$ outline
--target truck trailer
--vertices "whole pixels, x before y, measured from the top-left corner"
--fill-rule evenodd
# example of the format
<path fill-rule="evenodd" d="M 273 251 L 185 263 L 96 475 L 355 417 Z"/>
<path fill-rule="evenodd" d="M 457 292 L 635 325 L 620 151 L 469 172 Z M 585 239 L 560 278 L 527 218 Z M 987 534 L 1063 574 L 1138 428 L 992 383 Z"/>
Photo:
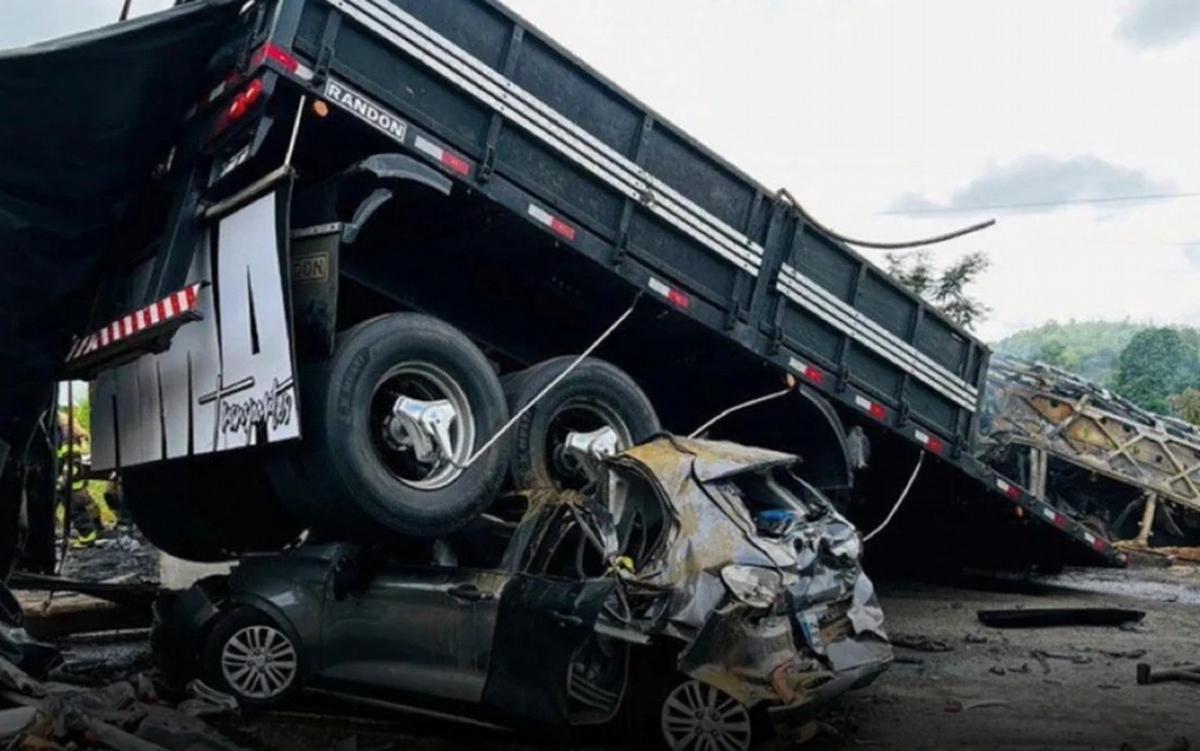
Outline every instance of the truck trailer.
<path fill-rule="evenodd" d="M 665 430 L 686 435 L 732 406 L 774 396 L 712 425 L 707 434 L 800 455 L 804 480 L 844 500 L 853 517 L 881 519 L 907 484 L 919 527 L 946 540 L 945 548 L 1050 564 L 1071 558 L 1120 565 L 1124 556 L 1092 528 L 982 461 L 979 434 L 990 353 L 987 346 L 813 221 L 787 194 L 758 183 L 494 0 L 193 0 L 162 15 L 96 32 L 76 44 L 115 50 L 157 24 L 181 34 L 220 15 L 220 29 L 189 45 L 207 52 L 195 101 L 145 158 L 147 178 L 111 226 L 85 321 L 76 325 L 61 376 L 92 381 L 92 471 L 120 471 L 125 499 L 147 537 L 168 552 L 202 561 L 284 546 L 304 530 L 326 539 L 437 538 L 485 512 L 498 494 L 547 487 L 573 490 L 587 480 L 576 453 L 612 454 Z M 122 56 L 93 55 L 95 81 L 120 80 Z M 126 107 L 145 107 L 150 85 L 128 92 Z M 160 70 L 145 81 L 174 80 Z"/>

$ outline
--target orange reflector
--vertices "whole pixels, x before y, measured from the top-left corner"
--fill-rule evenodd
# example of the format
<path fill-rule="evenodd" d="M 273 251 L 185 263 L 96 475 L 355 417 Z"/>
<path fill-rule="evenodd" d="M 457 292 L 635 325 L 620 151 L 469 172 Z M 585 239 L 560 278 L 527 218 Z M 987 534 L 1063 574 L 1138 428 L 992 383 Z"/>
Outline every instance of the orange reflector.
<path fill-rule="evenodd" d="M 318 117 L 323 118 L 328 116 L 329 112 L 329 107 L 326 102 L 319 100 L 313 102 L 312 109 L 314 114 Z"/>

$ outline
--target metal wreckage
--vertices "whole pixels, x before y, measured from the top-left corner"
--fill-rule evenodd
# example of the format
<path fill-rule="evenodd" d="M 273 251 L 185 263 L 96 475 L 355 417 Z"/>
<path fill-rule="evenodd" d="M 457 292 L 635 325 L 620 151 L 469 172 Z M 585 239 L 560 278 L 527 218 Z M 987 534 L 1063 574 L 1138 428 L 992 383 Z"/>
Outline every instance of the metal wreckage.
<path fill-rule="evenodd" d="M 391 708 L 558 734 L 571 726 L 607 724 L 663 738 L 668 748 L 748 748 L 764 734 L 795 733 L 829 700 L 874 680 L 893 659 L 873 586 L 860 567 L 860 536 L 823 495 L 790 472 L 795 456 L 733 444 L 662 436 L 593 465 L 597 480 L 586 490 L 527 493 L 524 513 L 513 523 L 491 515 L 428 549 L 432 563 L 347 544 L 311 545 L 288 554 L 244 560 L 225 583 L 209 581 L 161 602 L 154 637 L 163 674 L 179 684 L 198 676 L 250 706 L 269 706 L 301 690 Z M 250 606 L 272 618 L 262 622 L 243 619 Z"/>
<path fill-rule="evenodd" d="M 1102 538 L 1132 540 L 1142 548 L 1153 542 L 1162 545 L 1200 545 L 1200 430 L 1184 421 L 1145 411 L 1123 397 L 1067 371 L 1042 363 L 1031 363 L 1010 359 L 993 359 L 988 376 L 988 388 L 982 420 L 984 460 L 1015 477 L 1022 478 L 1030 492 L 1053 503 L 1058 509 L 1080 520 Z"/>

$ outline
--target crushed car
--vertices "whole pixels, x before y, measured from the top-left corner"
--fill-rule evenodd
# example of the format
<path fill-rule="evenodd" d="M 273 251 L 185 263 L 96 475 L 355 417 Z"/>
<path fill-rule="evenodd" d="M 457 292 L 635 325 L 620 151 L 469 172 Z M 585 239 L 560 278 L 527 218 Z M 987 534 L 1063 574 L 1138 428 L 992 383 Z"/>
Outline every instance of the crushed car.
<path fill-rule="evenodd" d="M 152 639 L 160 669 L 174 683 L 199 677 L 251 708 L 275 706 L 304 691 L 367 704 L 551 733 L 582 724 L 618 726 L 667 748 L 748 749 L 762 737 L 803 727 L 826 702 L 879 676 L 893 655 L 871 582 L 862 572 L 860 536 L 826 498 L 791 472 L 797 457 L 735 444 L 661 436 L 614 456 L 593 460 L 595 481 L 582 491 L 550 490 L 523 494 L 520 511 L 506 516 L 504 504 L 455 535 L 399 552 L 339 543 L 310 544 L 284 554 L 244 559 L 227 578 L 206 581 L 158 601 Z"/>

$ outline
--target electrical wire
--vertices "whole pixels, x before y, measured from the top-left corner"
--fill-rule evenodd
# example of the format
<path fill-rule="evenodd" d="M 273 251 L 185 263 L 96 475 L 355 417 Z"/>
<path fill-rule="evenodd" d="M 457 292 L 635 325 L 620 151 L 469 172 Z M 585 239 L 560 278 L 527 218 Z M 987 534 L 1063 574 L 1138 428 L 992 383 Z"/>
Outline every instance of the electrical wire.
<path fill-rule="evenodd" d="M 923 449 L 919 455 L 917 462 L 902 492 L 891 510 L 881 524 L 874 530 L 861 539 L 864 544 L 881 532 L 891 521 L 900 508 L 910 491 L 920 471 L 926 453 Z"/>
<path fill-rule="evenodd" d="M 791 387 L 740 403 L 723 411 L 705 423 L 688 435 L 688 439 L 693 439 L 718 422 L 730 415 L 742 410 L 786 395 L 792 391 Z"/>
<path fill-rule="evenodd" d="M 925 208 L 903 209 L 894 209 L 880 213 L 880 215 L 910 215 L 967 213 L 981 211 L 1050 208 L 1064 206 L 1143 201 L 1175 200 L 1200 197 L 1200 192 L 1177 192 L 1168 193 L 1065 199 L 1047 201 L 969 206 L 934 206 Z"/>
<path fill-rule="evenodd" d="M 997 222 L 994 218 L 947 233 L 929 238 L 902 242 L 877 242 L 854 239 L 836 232 L 824 225 L 805 210 L 801 204 L 784 187 L 777 191 L 777 198 L 790 204 L 804 220 L 822 232 L 846 244 L 875 249 L 890 250 L 911 249 L 941 243 L 983 230 L 992 226 Z"/>
<path fill-rule="evenodd" d="M 459 464 L 450 459 L 450 463 L 460 469 L 467 469 L 515 425 L 529 411 L 588 357 L 623 323 L 632 315 L 641 296 L 639 293 L 624 313 L 620 316 L 571 363 L 567 368 L 550 382 L 519 410 L 486 442 L 468 458 L 465 463 Z"/>

